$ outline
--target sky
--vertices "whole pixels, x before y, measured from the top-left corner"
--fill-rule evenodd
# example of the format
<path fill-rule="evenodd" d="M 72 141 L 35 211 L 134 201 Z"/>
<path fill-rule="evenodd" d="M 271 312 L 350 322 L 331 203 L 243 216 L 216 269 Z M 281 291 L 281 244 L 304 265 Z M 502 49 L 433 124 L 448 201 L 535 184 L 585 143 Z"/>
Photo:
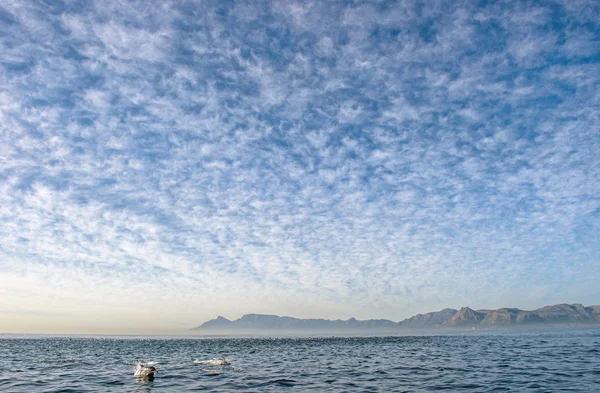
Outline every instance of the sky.
<path fill-rule="evenodd" d="M 596 1 L 144 1 L 3 1 L 0 5 L 0 333 L 141 333 L 182 331 L 219 315 L 234 319 L 248 312 L 319 318 L 398 319 L 447 307 L 496 308 L 510 306 L 531 309 L 557 303 L 599 304 L 600 256 L 600 3 Z"/>

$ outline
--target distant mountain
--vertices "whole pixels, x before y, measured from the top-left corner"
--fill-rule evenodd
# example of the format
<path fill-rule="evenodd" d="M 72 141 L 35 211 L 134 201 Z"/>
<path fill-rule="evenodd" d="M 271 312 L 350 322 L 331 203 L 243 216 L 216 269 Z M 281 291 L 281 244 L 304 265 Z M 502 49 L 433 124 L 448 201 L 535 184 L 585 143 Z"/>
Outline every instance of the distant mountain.
<path fill-rule="evenodd" d="M 502 308 L 497 310 L 490 310 L 485 313 L 485 317 L 482 322 L 483 324 L 492 325 L 509 325 L 517 323 L 517 322 L 522 323 L 524 322 L 524 317 L 520 315 L 524 312 L 516 308 Z"/>
<path fill-rule="evenodd" d="M 329 331 L 333 330 L 337 331 L 350 330 L 371 330 L 375 329 L 384 330 L 393 330 L 397 328 L 397 324 L 391 321 L 383 319 L 376 319 L 361 321 L 352 318 L 345 320 L 307 319 L 301 319 L 284 316 L 256 314 L 247 314 L 236 320 L 232 321 L 220 316 L 216 319 L 210 320 L 192 330 L 244 331 L 286 330 L 289 331 Z"/>
<path fill-rule="evenodd" d="M 458 310 L 447 308 L 439 311 L 416 315 L 399 322 L 382 319 L 360 320 L 353 318 L 347 320 L 301 319 L 283 316 L 256 314 L 247 314 L 236 320 L 232 321 L 221 316 L 217 318 L 206 322 L 192 330 L 219 332 L 270 331 L 334 331 L 338 332 L 349 331 L 369 331 L 373 330 L 384 331 L 463 328 L 498 328 L 532 326 L 563 326 L 600 325 L 600 305 L 584 307 L 580 304 L 558 304 L 529 311 L 512 308 L 503 308 L 495 310 L 474 310 L 468 307 L 463 307 Z"/>
<path fill-rule="evenodd" d="M 228 329 L 233 326 L 232 325 L 232 321 L 221 316 L 216 317 L 218 318 L 205 322 L 202 326 L 202 328 L 209 329 Z"/>
<path fill-rule="evenodd" d="M 424 314 L 418 314 L 412 317 L 406 319 L 398 323 L 398 328 L 415 329 L 432 328 L 440 325 L 447 321 L 455 315 L 458 311 L 454 309 L 447 308 L 440 311 L 435 312 L 431 312 Z"/>
<path fill-rule="evenodd" d="M 527 311 L 514 308 L 503 308 L 496 310 L 473 310 L 467 307 L 463 307 L 459 312 L 443 324 L 443 326 L 479 326 L 483 327 L 502 326 L 519 326 L 539 324 L 546 325 L 569 325 L 600 324 L 600 317 L 599 306 L 595 306 L 585 307 L 580 304 L 561 304 L 557 305 L 547 306 L 531 311 Z"/>
<path fill-rule="evenodd" d="M 449 319 L 442 324 L 442 326 L 468 326 L 477 324 L 484 320 L 486 316 L 486 311 L 475 311 L 468 307 L 463 307 Z"/>

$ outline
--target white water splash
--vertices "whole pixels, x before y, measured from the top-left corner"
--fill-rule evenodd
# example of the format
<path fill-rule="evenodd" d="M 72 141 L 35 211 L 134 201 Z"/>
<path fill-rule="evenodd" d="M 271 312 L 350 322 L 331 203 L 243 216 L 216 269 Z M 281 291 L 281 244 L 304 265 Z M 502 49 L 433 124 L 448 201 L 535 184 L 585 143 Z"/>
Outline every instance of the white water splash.
<path fill-rule="evenodd" d="M 206 360 L 195 360 L 194 363 L 196 364 L 200 364 L 214 366 L 226 366 L 231 365 L 231 362 L 225 358 L 212 358 L 214 359 Z"/>

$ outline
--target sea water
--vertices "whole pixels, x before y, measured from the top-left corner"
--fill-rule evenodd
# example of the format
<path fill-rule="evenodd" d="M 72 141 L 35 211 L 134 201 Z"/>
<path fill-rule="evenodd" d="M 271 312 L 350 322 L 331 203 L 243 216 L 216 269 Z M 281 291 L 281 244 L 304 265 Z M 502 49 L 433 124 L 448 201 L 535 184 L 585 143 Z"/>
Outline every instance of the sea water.
<path fill-rule="evenodd" d="M 528 391 L 559 391 L 600 392 L 600 328 L 549 331 L 462 333 L 447 335 L 377 337 L 222 337 L 100 337 L 0 336 L 0 392 L 167 392 L 208 391 L 279 392 L 283 391 L 348 392 L 454 391 L 475 392 Z M 136 378 L 133 373 L 138 362 L 152 365 L 159 370 L 154 380 Z"/>

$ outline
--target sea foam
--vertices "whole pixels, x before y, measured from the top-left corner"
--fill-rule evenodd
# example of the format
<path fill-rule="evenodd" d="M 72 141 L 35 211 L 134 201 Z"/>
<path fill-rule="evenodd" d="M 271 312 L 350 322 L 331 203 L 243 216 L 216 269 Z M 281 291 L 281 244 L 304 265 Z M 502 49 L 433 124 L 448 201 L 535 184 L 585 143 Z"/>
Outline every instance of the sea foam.
<path fill-rule="evenodd" d="M 194 363 L 197 364 L 207 365 L 214 366 L 226 366 L 231 365 L 231 362 L 225 358 L 212 358 L 214 359 L 206 360 L 195 360 Z"/>

